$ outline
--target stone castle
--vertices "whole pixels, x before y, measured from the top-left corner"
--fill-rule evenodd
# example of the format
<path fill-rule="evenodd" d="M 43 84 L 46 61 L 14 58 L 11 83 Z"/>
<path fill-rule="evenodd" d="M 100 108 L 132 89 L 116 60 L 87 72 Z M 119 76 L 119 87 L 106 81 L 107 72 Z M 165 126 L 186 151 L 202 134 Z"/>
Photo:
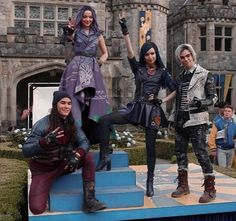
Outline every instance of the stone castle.
<path fill-rule="evenodd" d="M 58 84 L 66 64 L 64 57 L 65 47 L 60 43 L 61 27 L 67 23 L 68 17 L 72 16 L 77 12 L 81 5 L 89 4 L 96 10 L 99 25 L 104 34 L 109 53 L 109 59 L 102 67 L 102 71 L 112 107 L 116 109 L 127 103 L 132 98 L 134 90 L 134 84 L 131 71 L 126 58 L 127 55 L 119 25 L 119 13 L 125 12 L 133 46 L 137 55 L 143 42 L 149 39 L 157 43 L 162 57 L 172 74 L 177 75 L 180 66 L 175 62 L 174 51 L 178 44 L 189 43 L 194 46 L 198 54 L 199 63 L 216 74 L 219 84 L 217 89 L 222 101 L 228 99 L 235 106 L 234 102 L 236 94 L 232 86 L 235 82 L 236 66 L 235 60 L 236 52 L 236 42 L 234 38 L 236 30 L 236 0 L 227 1 L 211 0 L 206 1 L 160 0 L 66 0 L 46 0 L 42 1 L 34 0 L 0 0 L 0 113 L 1 131 L 16 123 L 16 111 L 17 107 L 25 108 L 33 105 L 32 94 L 34 89 L 39 85 L 45 86 Z M 167 92 L 163 91 L 159 96 L 163 96 Z"/>

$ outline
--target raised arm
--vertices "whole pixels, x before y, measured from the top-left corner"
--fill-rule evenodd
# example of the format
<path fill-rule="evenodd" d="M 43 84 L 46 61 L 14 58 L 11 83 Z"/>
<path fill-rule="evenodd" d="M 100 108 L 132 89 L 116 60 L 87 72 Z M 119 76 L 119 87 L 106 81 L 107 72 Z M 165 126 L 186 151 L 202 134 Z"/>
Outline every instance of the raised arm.
<path fill-rule="evenodd" d="M 101 53 L 101 55 L 98 61 L 99 65 L 101 65 L 106 61 L 108 57 L 108 53 L 104 38 L 102 35 L 103 34 L 101 34 L 98 39 L 98 43 Z"/>
<path fill-rule="evenodd" d="M 128 30 L 126 23 L 126 21 L 125 17 L 124 17 L 121 15 L 119 15 L 120 20 L 119 23 L 121 27 L 122 33 L 123 33 L 125 42 L 127 49 L 128 54 L 128 58 L 130 58 L 130 59 L 134 57 L 134 54 L 130 38 Z"/>
<path fill-rule="evenodd" d="M 169 94 L 169 95 L 162 99 L 163 104 L 164 103 L 174 98 L 175 98 L 176 94 L 176 91 L 174 91 Z"/>

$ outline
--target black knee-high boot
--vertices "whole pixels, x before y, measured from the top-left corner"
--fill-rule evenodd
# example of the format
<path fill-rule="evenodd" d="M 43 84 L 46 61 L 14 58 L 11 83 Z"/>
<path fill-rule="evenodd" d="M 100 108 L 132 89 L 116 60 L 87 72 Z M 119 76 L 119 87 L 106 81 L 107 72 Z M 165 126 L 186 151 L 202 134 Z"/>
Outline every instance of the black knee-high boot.
<path fill-rule="evenodd" d="M 99 171 L 104 169 L 105 167 L 107 171 L 110 171 L 111 169 L 111 160 L 109 155 L 110 151 L 110 149 L 104 148 L 100 148 L 100 158 L 97 166 L 96 167 L 96 171 Z"/>
<path fill-rule="evenodd" d="M 146 187 L 146 196 L 151 197 L 154 195 L 153 183 L 154 179 L 154 173 L 148 172 L 147 176 Z"/>

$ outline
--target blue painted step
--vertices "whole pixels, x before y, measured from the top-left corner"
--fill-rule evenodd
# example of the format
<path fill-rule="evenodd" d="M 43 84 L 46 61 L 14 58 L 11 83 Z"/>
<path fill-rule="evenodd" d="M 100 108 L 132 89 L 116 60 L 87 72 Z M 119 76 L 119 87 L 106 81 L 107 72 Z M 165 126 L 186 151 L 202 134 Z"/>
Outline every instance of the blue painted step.
<path fill-rule="evenodd" d="M 96 198 L 100 200 L 106 204 L 108 208 L 119 208 L 136 207 L 143 206 L 144 202 L 144 193 L 142 189 L 136 186 L 122 186 L 118 187 L 112 187 L 106 188 L 102 187 L 96 188 Z M 51 191 L 50 196 L 50 211 L 54 212 L 77 211 L 82 210 L 83 200 L 83 193 L 82 189 L 72 189 L 69 191 Z"/>
<path fill-rule="evenodd" d="M 120 168 L 114 168 L 113 167 L 111 171 L 100 171 L 95 174 L 96 187 L 102 187 L 120 186 L 124 185 L 126 186 L 131 185 L 135 185 L 136 183 L 136 174 L 134 170 L 128 167 L 122 167 Z M 79 170 L 75 172 L 67 175 L 65 175 L 60 177 L 56 180 L 51 188 L 51 191 L 63 191 L 73 189 L 77 189 L 82 188 L 82 172 L 83 171 Z"/>
<path fill-rule="evenodd" d="M 111 156 L 111 164 L 112 168 L 121 167 L 127 167 L 129 166 L 129 162 L 128 155 L 125 151 L 114 151 L 113 154 L 109 155 Z M 92 152 L 94 153 L 94 157 L 96 165 L 97 165 L 99 158 L 99 152 L 97 151 Z"/>

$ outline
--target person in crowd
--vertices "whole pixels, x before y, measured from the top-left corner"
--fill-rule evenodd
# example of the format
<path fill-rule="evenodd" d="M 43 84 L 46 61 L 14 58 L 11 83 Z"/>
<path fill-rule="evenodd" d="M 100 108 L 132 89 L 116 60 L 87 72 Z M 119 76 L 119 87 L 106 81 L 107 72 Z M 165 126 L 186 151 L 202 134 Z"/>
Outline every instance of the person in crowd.
<path fill-rule="evenodd" d="M 234 110 L 232 106 L 230 105 L 225 105 L 224 108 L 223 117 L 217 119 L 213 124 L 208 140 L 208 145 L 211 152 L 211 155 L 215 158 L 217 158 L 218 165 L 222 167 L 231 168 L 233 160 L 235 153 L 235 143 L 234 139 L 236 138 L 236 124 L 232 118 Z"/>
<path fill-rule="evenodd" d="M 20 129 L 23 128 L 27 128 L 28 126 L 28 117 L 31 117 L 32 113 L 32 109 L 31 107 L 27 108 L 22 111 L 22 109 L 18 106 L 20 105 L 17 105 L 16 116 L 16 128 Z"/>
<path fill-rule="evenodd" d="M 166 102 L 175 96 L 175 84 L 169 73 L 165 67 L 160 56 L 157 45 L 152 42 L 147 42 L 143 44 L 140 52 L 139 61 L 136 60 L 131 43 L 125 17 L 120 14 L 120 22 L 122 33 L 123 33 L 128 53 L 128 58 L 132 71 L 134 75 L 136 88 L 134 98 L 125 108 L 104 116 L 100 120 L 100 160 L 96 170 L 101 170 L 107 166 L 107 169 L 110 169 L 109 144 L 109 134 L 111 126 L 118 123 L 119 125 L 126 124 L 140 125 L 145 128 L 146 138 L 147 166 L 148 170 L 147 174 L 146 189 L 146 195 L 150 197 L 154 195 L 153 184 L 155 164 L 156 159 L 155 150 L 155 142 L 158 129 L 163 126 L 167 126 L 167 120 L 161 106 L 162 103 Z M 171 93 L 162 100 L 158 98 L 158 95 L 160 88 L 168 88 Z"/>
<path fill-rule="evenodd" d="M 29 167 L 31 172 L 32 178 L 29 195 L 29 205 L 30 209 L 33 214 L 42 214 L 47 208 L 47 204 L 50 188 L 56 179 L 60 176 L 73 172 L 82 167 L 82 175 L 84 199 L 84 203 L 83 210 L 86 212 L 95 212 L 104 209 L 106 206 L 95 198 L 95 165 L 92 153 L 87 152 L 88 142 L 86 137 L 80 128 L 76 128 L 74 119 L 71 112 L 72 106 L 72 99 L 68 93 L 61 91 L 55 91 L 53 97 L 51 113 L 36 122 L 32 129 L 31 133 L 24 144 L 22 150 L 25 157 L 30 158 L 29 163 Z"/>
<path fill-rule="evenodd" d="M 177 189 L 172 193 L 172 197 L 177 198 L 190 193 L 188 182 L 188 163 L 187 152 L 188 142 L 191 141 L 193 149 L 204 174 L 204 184 L 205 189 L 203 194 L 198 201 L 201 203 L 206 203 L 214 200 L 216 196 L 215 183 L 215 178 L 210 160 L 208 154 L 206 144 L 206 132 L 209 119 L 208 106 L 213 105 L 218 100 L 216 92 L 213 75 L 208 71 L 195 62 L 197 62 L 196 53 L 191 45 L 187 44 L 181 44 L 176 48 L 175 55 L 177 60 L 184 69 L 176 79 L 177 86 L 176 93 L 176 99 L 173 114 L 174 118 L 170 117 L 170 121 L 174 119 L 176 136 L 175 141 L 175 150 L 178 166 L 178 178 L 177 176 L 178 184 Z"/>
<path fill-rule="evenodd" d="M 100 66 L 107 60 L 108 56 L 107 47 L 106 47 L 104 38 L 98 26 L 95 11 L 91 6 L 83 6 L 76 15 L 76 19 L 69 22 L 69 29 L 68 33 L 70 36 L 73 31 L 71 39 L 73 40 L 74 51 L 75 55 L 69 64 L 67 65 L 60 82 L 59 90 L 67 92 L 71 97 L 73 104 L 72 111 L 77 127 L 81 127 L 85 133 L 91 144 L 99 142 L 99 139 L 96 133 L 98 124 L 99 118 L 104 115 L 111 112 L 111 109 L 102 76 Z M 98 48 L 100 49 L 101 55 L 99 59 L 96 58 Z"/>
<path fill-rule="evenodd" d="M 223 118 L 225 105 L 229 104 L 229 103 L 224 101 L 220 101 L 216 103 L 215 106 L 216 107 L 218 108 L 218 114 L 214 117 L 213 122 L 215 122 L 219 119 L 222 119 Z"/>

